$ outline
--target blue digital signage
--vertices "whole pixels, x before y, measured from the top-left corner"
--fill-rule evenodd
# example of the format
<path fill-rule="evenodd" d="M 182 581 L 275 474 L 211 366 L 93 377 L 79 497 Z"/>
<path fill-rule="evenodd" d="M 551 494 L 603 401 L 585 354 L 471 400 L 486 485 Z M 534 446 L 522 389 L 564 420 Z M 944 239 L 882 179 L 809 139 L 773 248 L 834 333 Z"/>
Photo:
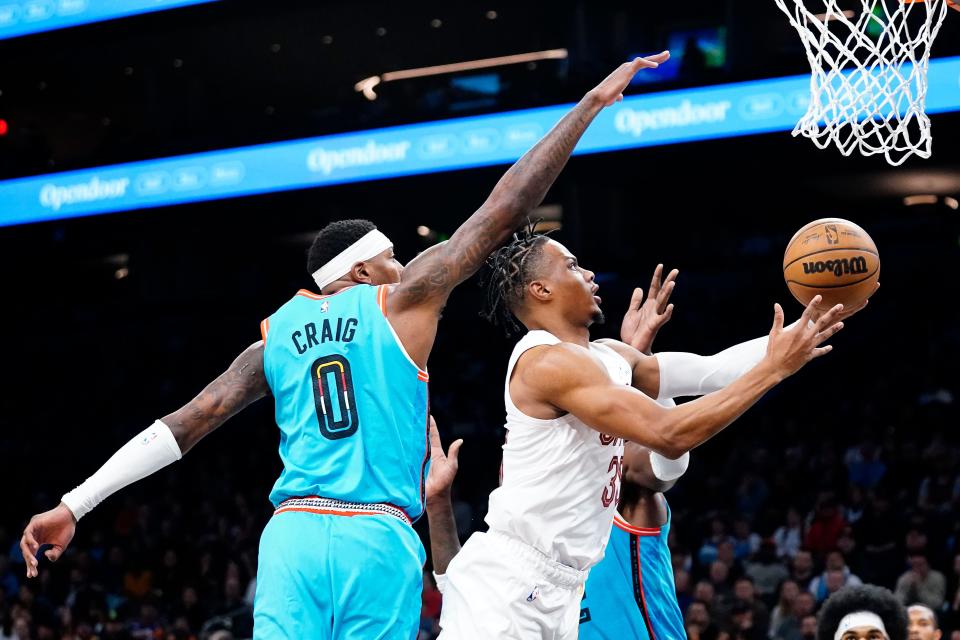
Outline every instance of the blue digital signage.
<path fill-rule="evenodd" d="M 555 106 L 341 134 L 0 181 L 0 226 L 294 189 L 308 188 L 508 163 L 517 159 L 557 122 L 572 105 Z M 790 130 L 807 108 L 810 79 L 807 75 L 632 96 L 600 113 L 573 153 L 583 154 Z M 960 111 L 960 57 L 932 60 L 929 71 L 928 113 Z"/>
<path fill-rule="evenodd" d="M 29 34 L 66 28 L 88 23 L 104 21 L 139 14 L 216 1 L 217 0 L 0 0 L 0 39 L 7 39 Z"/>

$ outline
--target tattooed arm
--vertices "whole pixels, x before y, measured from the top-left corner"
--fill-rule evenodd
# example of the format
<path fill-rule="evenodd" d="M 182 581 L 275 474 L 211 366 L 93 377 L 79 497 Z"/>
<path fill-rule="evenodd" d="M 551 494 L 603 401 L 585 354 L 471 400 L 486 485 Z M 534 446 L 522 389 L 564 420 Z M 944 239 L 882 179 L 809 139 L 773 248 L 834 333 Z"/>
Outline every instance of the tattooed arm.
<path fill-rule="evenodd" d="M 518 228 L 531 210 L 538 206 L 566 163 L 575 146 L 589 125 L 602 109 L 622 98 L 622 92 L 640 69 L 656 67 L 670 57 L 668 52 L 645 59 L 641 58 L 623 64 L 592 90 L 533 147 L 506 172 L 481 207 L 442 245 L 420 255 L 405 268 L 400 283 L 392 287 L 387 303 L 391 322 L 405 348 L 419 366 L 424 367 L 435 337 L 439 314 L 453 288 L 476 272 L 490 254 Z"/>
<path fill-rule="evenodd" d="M 38 555 L 41 545 L 52 545 L 44 554 L 51 561 L 57 560 L 71 541 L 79 518 L 112 493 L 155 472 L 179 458 L 201 439 L 251 403 L 270 393 L 263 369 L 263 342 L 258 342 L 248 348 L 231 364 L 229 368 L 184 407 L 166 416 L 127 443 L 81 486 L 69 493 L 57 507 L 32 517 L 22 535 L 20 547 L 26 566 L 26 577 L 36 577 L 38 573 Z"/>
<path fill-rule="evenodd" d="M 263 342 L 259 341 L 246 349 L 230 366 L 227 370 L 212 382 L 192 400 L 180 409 L 162 418 L 173 434 L 182 453 L 186 453 L 201 439 L 252 403 L 268 395 L 270 391 L 264 373 Z"/>

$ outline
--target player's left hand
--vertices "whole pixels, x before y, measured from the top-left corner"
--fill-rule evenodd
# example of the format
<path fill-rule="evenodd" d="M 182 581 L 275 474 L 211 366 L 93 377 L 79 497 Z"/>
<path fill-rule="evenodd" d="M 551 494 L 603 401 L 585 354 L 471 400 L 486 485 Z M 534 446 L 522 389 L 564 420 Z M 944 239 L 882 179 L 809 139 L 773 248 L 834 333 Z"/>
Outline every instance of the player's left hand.
<path fill-rule="evenodd" d="M 621 341 L 632 346 L 641 352 L 649 354 L 654 340 L 660 328 L 669 321 L 673 313 L 674 305 L 669 302 L 679 271 L 674 269 L 663 279 L 663 265 L 659 264 L 655 269 L 645 301 L 642 288 L 635 289 L 627 312 L 624 316 L 620 331 Z"/>
<path fill-rule="evenodd" d="M 430 425 L 431 459 L 431 465 L 426 482 L 425 491 L 427 503 L 437 500 L 449 500 L 451 488 L 458 469 L 458 457 L 460 448 L 463 443 L 462 439 L 455 440 L 449 447 L 448 452 L 444 454 L 437 426 L 432 414 L 429 419 Z"/>
<path fill-rule="evenodd" d="M 873 290 L 867 298 L 859 304 L 848 306 L 845 305 L 843 311 L 836 315 L 836 321 L 843 321 L 861 311 L 867 306 L 870 297 L 874 295 L 880 287 L 880 283 L 876 282 Z M 816 322 L 822 314 L 829 310 L 821 305 L 814 309 L 814 314 L 811 319 Z"/>

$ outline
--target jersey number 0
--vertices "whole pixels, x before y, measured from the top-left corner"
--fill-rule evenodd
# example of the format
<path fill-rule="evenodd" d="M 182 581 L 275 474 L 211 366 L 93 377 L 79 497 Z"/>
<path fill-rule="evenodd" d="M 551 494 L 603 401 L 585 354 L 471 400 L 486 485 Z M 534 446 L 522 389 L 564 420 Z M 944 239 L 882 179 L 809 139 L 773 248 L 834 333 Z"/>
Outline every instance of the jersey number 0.
<path fill-rule="evenodd" d="M 349 362 L 341 355 L 331 355 L 317 359 L 311 367 L 312 383 L 320 432 L 325 438 L 333 440 L 349 437 L 358 431 L 359 422 Z"/>

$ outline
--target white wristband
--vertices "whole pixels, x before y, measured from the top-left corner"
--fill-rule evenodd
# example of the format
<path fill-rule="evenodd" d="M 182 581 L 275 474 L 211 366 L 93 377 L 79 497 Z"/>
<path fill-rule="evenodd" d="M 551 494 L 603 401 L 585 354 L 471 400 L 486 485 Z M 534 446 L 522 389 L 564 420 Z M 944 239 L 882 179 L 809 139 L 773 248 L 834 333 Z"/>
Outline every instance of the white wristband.
<path fill-rule="evenodd" d="M 659 454 L 654 451 L 650 451 L 650 461 L 653 474 L 660 480 L 666 482 L 675 480 L 679 478 L 687 471 L 689 465 L 690 455 L 689 451 L 685 453 L 680 458 L 673 460 L 665 457 Z"/>
<path fill-rule="evenodd" d="M 116 491 L 149 475 L 173 462 L 181 460 L 182 454 L 174 436 L 168 426 L 158 419 L 155 423 L 136 436 L 121 448 L 95 473 L 82 484 L 62 497 L 62 501 L 78 520 Z"/>

